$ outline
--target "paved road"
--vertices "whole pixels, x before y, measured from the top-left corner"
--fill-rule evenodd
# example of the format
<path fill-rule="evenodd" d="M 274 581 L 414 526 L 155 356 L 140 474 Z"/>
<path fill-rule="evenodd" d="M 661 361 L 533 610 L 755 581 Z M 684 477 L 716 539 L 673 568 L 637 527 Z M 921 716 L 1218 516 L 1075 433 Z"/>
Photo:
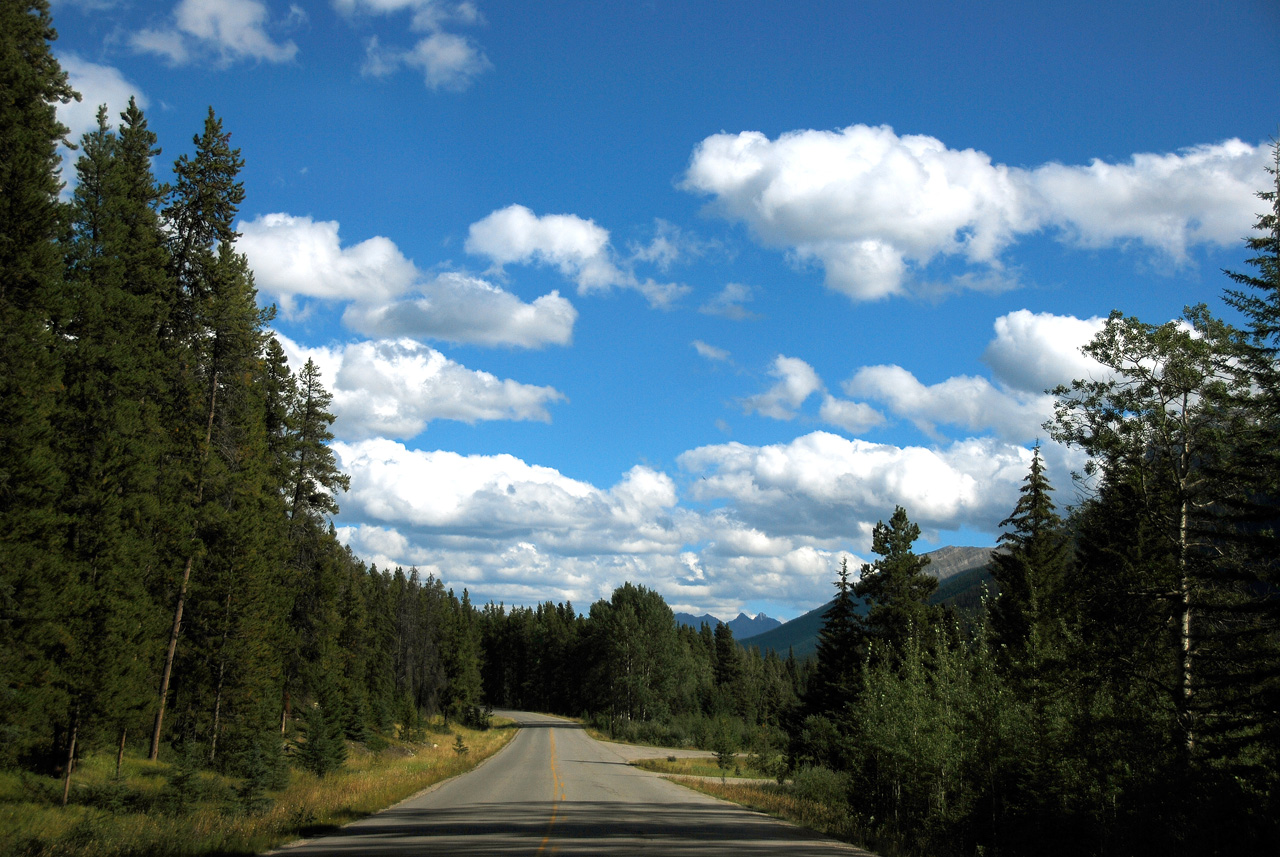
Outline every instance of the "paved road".
<path fill-rule="evenodd" d="M 284 852 L 291 857 L 336 857 L 340 855 L 602 855 L 699 855 L 703 857 L 746 857 L 781 854 L 791 857 L 869 854 L 809 832 L 677 786 L 656 775 L 627 765 L 627 748 L 595 741 L 575 723 L 548 716 L 502 711 L 520 724 L 521 730 L 505 748 L 475 770 L 379 814 Z"/>

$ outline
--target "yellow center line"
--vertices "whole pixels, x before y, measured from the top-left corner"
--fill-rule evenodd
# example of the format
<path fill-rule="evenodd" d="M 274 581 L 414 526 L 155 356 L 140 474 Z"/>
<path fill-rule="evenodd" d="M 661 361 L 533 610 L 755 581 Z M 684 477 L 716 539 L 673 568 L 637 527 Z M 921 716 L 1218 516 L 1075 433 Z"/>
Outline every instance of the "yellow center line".
<path fill-rule="evenodd" d="M 546 833 L 542 839 L 538 849 L 535 853 L 535 857 L 543 854 L 550 840 L 553 827 L 558 817 L 559 802 L 564 800 L 564 790 L 563 781 L 556 763 L 556 750 L 553 730 L 548 731 L 550 743 L 550 767 L 553 789 L 553 806 Z M 558 846 L 553 846 L 549 853 L 553 855 L 558 851 Z"/>

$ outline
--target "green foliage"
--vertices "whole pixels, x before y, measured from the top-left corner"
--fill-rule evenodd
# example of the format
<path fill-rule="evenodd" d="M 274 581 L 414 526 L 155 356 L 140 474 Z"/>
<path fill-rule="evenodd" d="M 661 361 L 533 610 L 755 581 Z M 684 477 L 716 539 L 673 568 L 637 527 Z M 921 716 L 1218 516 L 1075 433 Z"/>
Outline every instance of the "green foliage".
<path fill-rule="evenodd" d="M 303 739 L 295 753 L 295 759 L 302 768 L 322 777 L 341 768 L 347 757 L 347 748 L 339 718 L 326 706 L 316 702 L 306 709 L 302 717 Z"/>
<path fill-rule="evenodd" d="M 853 588 L 854 595 L 866 601 L 870 607 L 860 629 L 863 636 L 872 647 L 871 657 L 882 655 L 891 657 L 902 648 L 911 635 L 929 626 L 936 619 L 936 611 L 926 603 L 937 586 L 937 580 L 923 573 L 930 559 L 915 555 L 912 548 L 921 528 L 908 519 L 906 511 L 899 505 L 888 523 L 878 522 L 873 529 L 872 550 L 881 558 L 870 564 L 864 564 L 859 581 Z"/>

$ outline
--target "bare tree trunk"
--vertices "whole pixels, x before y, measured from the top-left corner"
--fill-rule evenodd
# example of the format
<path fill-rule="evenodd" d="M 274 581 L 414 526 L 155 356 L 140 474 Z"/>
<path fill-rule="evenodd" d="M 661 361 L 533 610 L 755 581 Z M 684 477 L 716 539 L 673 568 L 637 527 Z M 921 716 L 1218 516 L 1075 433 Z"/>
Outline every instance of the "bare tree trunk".
<path fill-rule="evenodd" d="M 1180 505 L 1180 552 L 1179 557 L 1181 617 L 1180 639 L 1181 657 L 1181 696 L 1180 705 L 1182 709 L 1185 750 L 1189 756 L 1195 751 L 1196 735 L 1193 719 L 1192 706 L 1194 690 L 1193 684 L 1192 607 L 1191 597 L 1192 583 L 1188 566 L 1189 503 L 1185 498 Z"/>
<path fill-rule="evenodd" d="M 178 639 L 180 634 L 182 617 L 194 556 L 189 556 L 186 562 L 176 608 L 161 681 L 158 708 L 155 720 L 148 758 L 153 761 L 158 758 L 159 746 L 172 670 Z"/>
<path fill-rule="evenodd" d="M 220 725 L 220 710 L 225 678 L 226 658 L 225 650 L 228 628 L 230 622 L 231 594 L 227 593 L 226 607 L 219 658 L 218 680 L 217 680 L 209 759 L 210 765 L 215 761 Z"/>
<path fill-rule="evenodd" d="M 181 628 L 181 621 L 194 558 L 194 554 L 189 554 L 185 565 L 183 577 L 175 610 L 175 614 L 160 687 L 158 707 L 150 746 L 149 759 L 153 761 L 158 758 L 159 746 L 174 657 Z M 216 399 L 218 374 L 216 370 L 211 377 L 210 401 L 204 446 L 202 453 L 194 505 L 198 507 L 202 500 L 204 481 L 204 472 L 210 452 L 213 426 L 216 412 Z"/>
<path fill-rule="evenodd" d="M 65 769 L 64 784 L 64 789 L 61 802 L 63 807 L 68 804 L 72 773 L 74 767 L 75 755 L 78 733 L 78 712 L 73 718 L 73 722 L 68 751 Z"/>
<path fill-rule="evenodd" d="M 120 778 L 123 758 L 126 743 L 127 729 L 122 728 L 118 750 L 116 764 L 115 776 L 117 780 Z"/>

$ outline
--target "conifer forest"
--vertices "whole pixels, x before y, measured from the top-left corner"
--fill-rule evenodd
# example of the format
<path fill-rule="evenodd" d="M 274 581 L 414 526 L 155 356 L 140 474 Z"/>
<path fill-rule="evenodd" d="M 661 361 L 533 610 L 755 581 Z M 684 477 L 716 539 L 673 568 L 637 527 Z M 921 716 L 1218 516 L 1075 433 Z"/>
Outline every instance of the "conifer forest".
<path fill-rule="evenodd" d="M 54 37 L 45 3 L 4 3 L 0 18 L 0 729 L 0 769 L 54 782 L 62 802 L 76 803 L 77 762 L 90 753 L 164 760 L 245 780 L 341 767 L 349 748 L 406 736 L 435 718 L 480 728 L 497 706 L 578 716 L 617 739 L 738 753 L 780 783 L 836 808 L 865 846 L 889 855 L 1236 855 L 1280 853 L 1280 176 L 1280 146 L 1261 190 L 1249 268 L 1222 274 L 1227 322 L 1207 306 L 1188 307 L 1182 320 L 1158 325 L 1114 312 L 1086 351 L 1112 374 L 1060 387 L 1048 435 L 1088 455 L 1077 504 L 1059 505 L 1037 449 L 992 561 L 993 584 L 975 608 L 938 608 L 908 508 L 888 509 L 873 535 L 874 563 L 838 571 L 815 658 L 802 660 L 738 643 L 727 626 L 679 627 L 660 593 L 630 583 L 593 604 L 479 605 L 415 569 L 370 567 L 342 545 L 331 522 L 348 482 L 330 449 L 331 399 L 314 364 L 290 368 L 232 229 L 244 194 L 233 133 L 212 109 L 187 145 L 157 139 L 136 103 L 75 142 L 75 177 L 61 176 L 55 104 L 75 97 L 48 46 Z"/>

